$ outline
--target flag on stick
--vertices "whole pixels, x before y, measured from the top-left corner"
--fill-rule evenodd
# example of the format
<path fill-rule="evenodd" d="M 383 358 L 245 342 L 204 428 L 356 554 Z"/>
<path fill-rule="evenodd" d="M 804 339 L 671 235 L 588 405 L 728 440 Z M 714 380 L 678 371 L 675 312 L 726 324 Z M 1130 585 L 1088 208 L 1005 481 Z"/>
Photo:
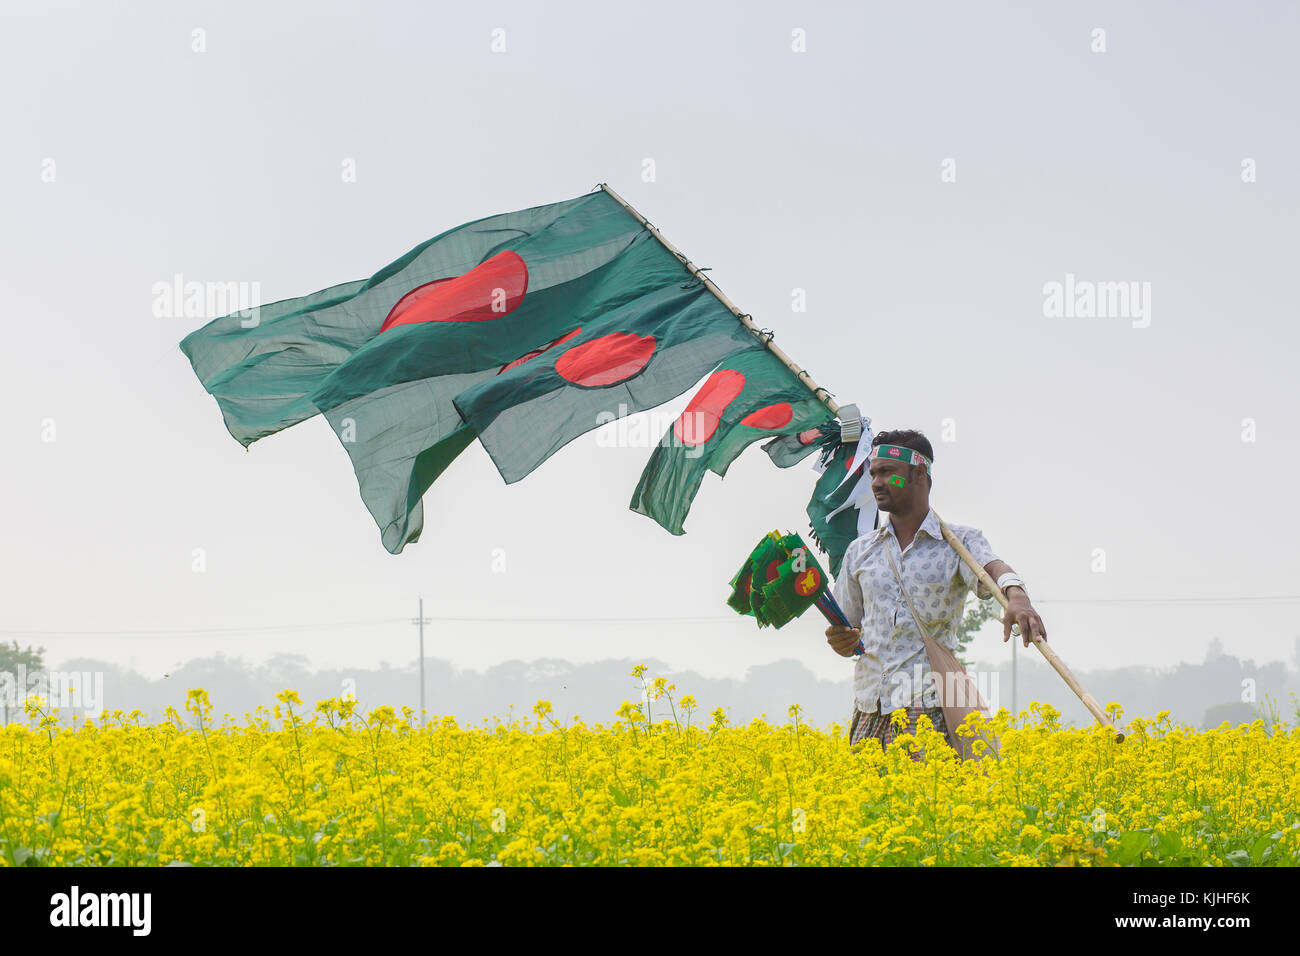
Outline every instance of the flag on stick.
<path fill-rule="evenodd" d="M 764 537 L 731 580 L 732 592 L 726 603 L 739 613 L 755 617 L 759 627 L 773 626 L 778 629 L 804 613 L 809 607 L 816 606 L 831 624 L 852 627 L 831 593 L 828 578 L 798 534 L 782 535 L 775 530 Z"/>

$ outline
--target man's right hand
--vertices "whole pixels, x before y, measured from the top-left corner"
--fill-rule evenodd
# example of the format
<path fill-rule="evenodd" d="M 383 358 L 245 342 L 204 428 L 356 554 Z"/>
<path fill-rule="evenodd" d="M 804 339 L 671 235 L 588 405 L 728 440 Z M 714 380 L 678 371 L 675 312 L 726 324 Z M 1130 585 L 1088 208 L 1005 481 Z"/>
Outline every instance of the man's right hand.
<path fill-rule="evenodd" d="M 835 652 L 841 656 L 848 657 L 855 656 L 858 652 L 858 645 L 861 635 L 860 629 L 837 625 L 831 625 L 826 630 L 827 642 Z"/>

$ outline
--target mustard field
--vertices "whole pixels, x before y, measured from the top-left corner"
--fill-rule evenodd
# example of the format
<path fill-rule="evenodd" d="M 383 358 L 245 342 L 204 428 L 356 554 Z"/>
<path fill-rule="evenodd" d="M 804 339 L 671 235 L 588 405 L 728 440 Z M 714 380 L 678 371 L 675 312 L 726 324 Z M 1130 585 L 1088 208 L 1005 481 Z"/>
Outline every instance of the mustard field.
<path fill-rule="evenodd" d="M 215 721 L 206 691 L 190 690 L 185 715 L 170 709 L 161 724 L 118 711 L 68 726 L 30 701 L 26 718 L 0 731 L 0 860 L 6 865 L 274 865 L 278 866 L 689 865 L 1294 865 L 1300 857 L 1300 729 L 1261 721 L 1203 732 L 1171 724 L 1167 712 L 1121 725 L 1118 704 L 1107 710 L 1128 737 L 1119 744 L 1102 728 L 1068 729 L 1050 706 L 1036 703 L 1016 717 L 1003 709 L 988 723 L 973 715 L 960 732 L 977 737 L 978 760 L 961 761 L 923 718 L 917 734 L 900 736 L 885 753 L 876 741 L 849 748 L 844 726 L 808 727 L 793 706 L 785 723 L 730 726 L 721 708 L 703 719 L 698 703 L 658 677 L 638 705 L 626 701 L 609 724 L 560 719 L 543 700 L 526 719 L 467 728 L 448 715 L 420 727 L 413 712 L 384 706 L 360 714 L 353 699 L 323 700 L 308 708 L 292 690 L 252 714 Z"/>

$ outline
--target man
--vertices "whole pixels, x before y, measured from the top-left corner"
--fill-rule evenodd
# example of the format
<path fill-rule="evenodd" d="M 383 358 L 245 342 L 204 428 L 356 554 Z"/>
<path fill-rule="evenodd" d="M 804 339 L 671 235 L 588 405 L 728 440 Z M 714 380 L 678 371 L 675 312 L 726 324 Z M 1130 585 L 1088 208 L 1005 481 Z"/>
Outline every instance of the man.
<path fill-rule="evenodd" d="M 927 714 L 937 732 L 948 732 L 930 680 L 913 681 L 914 674 L 930 672 L 924 643 L 888 558 L 891 554 L 912 603 L 931 637 L 955 653 L 966 592 L 974 588 L 981 599 L 992 595 L 943 537 L 939 523 L 929 505 L 934 454 L 930 441 L 917 430 L 900 430 L 876 434 L 867 464 L 871 488 L 880 514 L 879 527 L 855 539 L 846 550 L 833 595 L 854 627 L 832 626 L 826 632 L 828 643 L 841 657 L 857 656 L 854 679 L 855 706 L 850 725 L 850 745 L 871 737 L 886 745 L 896 736 L 890 714 L 897 708 L 907 708 L 907 733 L 915 733 L 918 715 Z M 950 529 L 1006 593 L 1010 605 L 1003 620 L 1005 643 L 1015 623 L 1026 648 L 1031 640 L 1046 640 L 1046 631 L 1021 582 L 1009 565 L 995 556 L 981 530 L 951 524 Z"/>

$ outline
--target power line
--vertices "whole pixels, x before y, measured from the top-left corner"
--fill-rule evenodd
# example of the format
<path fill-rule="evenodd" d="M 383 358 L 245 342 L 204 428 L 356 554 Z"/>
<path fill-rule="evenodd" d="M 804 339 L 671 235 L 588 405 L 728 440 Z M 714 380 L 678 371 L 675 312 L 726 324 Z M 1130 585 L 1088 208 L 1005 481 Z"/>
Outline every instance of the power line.
<path fill-rule="evenodd" d="M 596 618 L 592 617 L 574 618 L 548 617 L 544 618 L 508 617 L 434 617 L 429 620 L 440 622 L 487 623 L 583 623 L 606 624 L 650 624 L 673 623 L 717 623 L 735 621 L 738 616 L 632 618 Z"/>
<path fill-rule="evenodd" d="M 1279 595 L 1273 596 L 1174 598 L 1109 598 L 1087 599 L 1056 599 L 1030 600 L 1035 604 L 1130 604 L 1153 605 L 1199 605 L 1254 606 L 1276 604 L 1300 603 L 1300 595 Z"/>
<path fill-rule="evenodd" d="M 0 629 L 0 637 L 173 637 L 197 635 L 316 631 L 350 629 L 411 623 L 411 618 L 383 618 L 358 621 L 305 624 L 265 625 L 201 628 L 137 629 L 95 630 L 19 628 Z M 735 622 L 739 616 L 629 618 L 607 617 L 491 617 L 432 616 L 425 618 L 426 623 L 571 624 L 644 625 Z M 1300 602 L 1300 595 L 1263 595 L 1259 596 L 1175 598 L 1119 598 L 1033 599 L 1034 605 L 1067 604 L 1100 605 L 1276 606 Z"/>
<path fill-rule="evenodd" d="M 375 620 L 316 624 L 274 625 L 238 627 L 155 629 L 83 630 L 0 629 L 0 635 L 34 636 L 181 636 L 222 633 L 242 633 L 342 629 L 405 622 L 404 618 L 373 619 Z"/>
<path fill-rule="evenodd" d="M 182 636 L 231 633 L 254 633 L 342 629 L 413 622 L 408 618 L 387 618 L 374 620 L 335 623 L 206 628 L 92 630 L 38 629 L 0 629 L 0 637 L 124 636 Z M 542 618 L 516 617 L 426 617 L 424 622 L 527 624 L 531 623 L 650 624 L 689 623 L 723 623 L 735 621 L 737 617 L 672 617 L 632 619 L 628 618 Z"/>

